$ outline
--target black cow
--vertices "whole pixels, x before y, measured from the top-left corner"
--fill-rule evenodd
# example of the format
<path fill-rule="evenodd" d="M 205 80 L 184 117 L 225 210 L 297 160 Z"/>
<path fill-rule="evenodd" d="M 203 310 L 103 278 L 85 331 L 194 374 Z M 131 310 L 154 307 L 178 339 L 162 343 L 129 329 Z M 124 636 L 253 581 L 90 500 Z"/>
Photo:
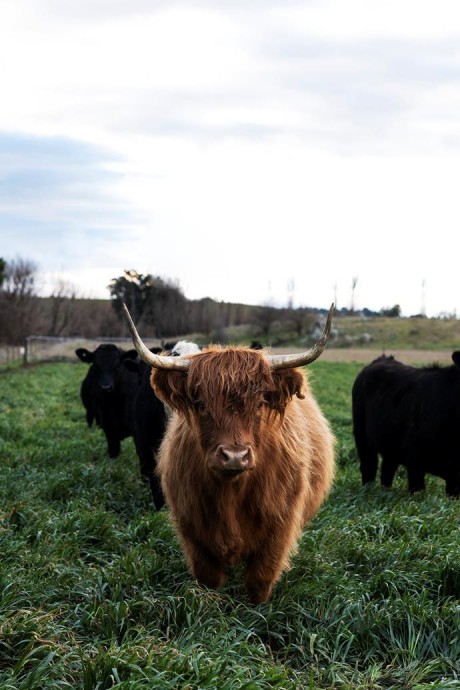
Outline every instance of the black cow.
<path fill-rule="evenodd" d="M 248 346 L 252 349 L 257 350 L 262 350 L 264 346 L 263 346 L 261 342 L 256 340 L 252 340 L 251 344 Z"/>
<path fill-rule="evenodd" d="M 358 454 L 363 484 L 374 480 L 377 472 L 379 453 L 382 458 L 381 471 L 381 481 L 384 486 L 391 486 L 398 465 L 404 465 L 407 469 L 409 491 L 413 492 L 424 489 L 424 475 L 428 473 L 441 477 L 446 481 L 446 495 L 458 498 L 460 491 L 460 350 L 452 353 L 453 366 L 445 367 L 434 365 L 420 368 L 405 365 L 391 357 L 381 356 L 365 367 L 357 376 L 352 391 L 353 431 Z"/>
<path fill-rule="evenodd" d="M 132 435 L 133 423 L 132 401 L 139 384 L 136 376 L 123 365 L 124 361 L 137 359 L 137 352 L 133 349 L 125 352 L 113 344 L 101 344 L 92 352 L 84 348 L 77 348 L 76 354 L 80 360 L 90 365 L 89 369 L 81 385 L 81 399 L 86 411 L 87 424 L 91 427 L 94 421 L 103 431 L 107 440 L 109 457 L 115 458 L 120 454 L 121 446 L 121 440 Z"/>
<path fill-rule="evenodd" d="M 150 384 L 151 367 L 146 365 L 141 359 L 124 361 L 125 367 L 137 375 L 139 383 L 138 388 L 134 396 L 132 408 L 133 416 L 132 434 L 139 459 L 141 476 L 143 481 L 150 484 L 154 506 L 158 510 L 164 505 L 165 501 L 159 480 L 156 474 L 156 454 L 165 432 L 168 416 L 168 412 L 153 390 Z M 164 352 L 179 356 L 199 351 L 198 345 L 184 341 L 180 341 L 176 343 L 168 343 L 162 348 L 152 348 L 151 351 L 155 353 Z"/>

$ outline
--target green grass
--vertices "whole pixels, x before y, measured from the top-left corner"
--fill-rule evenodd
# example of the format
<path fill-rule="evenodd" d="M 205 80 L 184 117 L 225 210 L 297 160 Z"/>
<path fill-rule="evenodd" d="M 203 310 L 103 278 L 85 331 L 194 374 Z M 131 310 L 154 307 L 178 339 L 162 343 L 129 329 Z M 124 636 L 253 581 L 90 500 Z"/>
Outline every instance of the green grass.
<path fill-rule="evenodd" d="M 121 458 L 109 460 L 101 430 L 86 428 L 78 388 L 87 368 L 78 364 L 50 364 L 28 369 L 16 368 L 0 375 L 0 690 L 107 689 L 259 690 L 421 688 L 460 688 L 460 597 L 459 502 L 446 499 L 443 481 L 429 476 L 425 493 L 409 497 L 403 471 L 391 491 L 374 486 L 362 489 L 351 433 L 350 392 L 359 364 L 318 362 L 312 365 L 312 386 L 336 433 L 338 472 L 333 493 L 304 535 L 291 570 L 282 577 L 269 604 L 250 607 L 238 572 L 233 575 L 224 589 L 215 592 L 198 587 L 189 574 L 166 512 L 152 513 L 149 490 L 141 483 L 132 439 L 124 440 Z"/>

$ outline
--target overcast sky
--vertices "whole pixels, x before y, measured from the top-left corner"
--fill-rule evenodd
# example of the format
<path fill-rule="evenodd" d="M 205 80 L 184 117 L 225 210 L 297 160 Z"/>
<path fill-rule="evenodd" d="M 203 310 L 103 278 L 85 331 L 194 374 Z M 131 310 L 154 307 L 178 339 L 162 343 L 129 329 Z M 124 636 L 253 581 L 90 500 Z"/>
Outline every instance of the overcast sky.
<path fill-rule="evenodd" d="M 108 282 L 130 268 L 177 281 L 189 299 L 209 296 L 218 300 L 263 304 L 327 307 L 336 298 L 338 308 L 350 306 L 352 280 L 356 278 L 355 306 L 376 309 L 400 304 L 403 314 L 460 312 L 459 263 L 460 178 L 460 0 L 121 0 L 2 0 L 0 7 L 0 257 L 31 259 L 38 265 L 42 290 L 49 291 L 61 277 L 85 297 L 109 297 Z"/>

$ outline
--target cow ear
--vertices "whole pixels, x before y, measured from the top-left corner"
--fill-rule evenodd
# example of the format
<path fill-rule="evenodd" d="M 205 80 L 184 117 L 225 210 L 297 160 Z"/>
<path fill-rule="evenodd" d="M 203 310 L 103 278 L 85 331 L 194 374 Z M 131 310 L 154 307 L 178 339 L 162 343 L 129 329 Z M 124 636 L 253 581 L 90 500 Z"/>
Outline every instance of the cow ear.
<path fill-rule="evenodd" d="M 88 350 L 85 348 L 77 348 L 75 352 L 78 358 L 83 362 L 87 363 L 91 363 L 93 360 L 93 353 Z"/>
<path fill-rule="evenodd" d="M 460 368 L 460 351 L 454 351 L 452 355 L 452 359 L 457 368 Z"/>
<path fill-rule="evenodd" d="M 303 389 L 305 379 L 302 373 L 295 369 L 286 369 L 284 370 L 277 370 L 273 372 L 273 377 L 275 389 L 266 394 L 266 399 L 271 408 L 277 411 L 282 415 L 287 405 L 294 395 L 300 398 L 304 398 Z"/>
<path fill-rule="evenodd" d="M 187 371 L 179 371 L 152 369 L 150 380 L 151 385 L 158 398 L 169 405 L 177 411 L 186 412 L 189 408 L 189 402 L 187 392 Z"/>
<path fill-rule="evenodd" d="M 122 360 L 124 361 L 135 360 L 138 358 L 138 354 L 136 350 L 135 349 L 131 349 L 122 353 Z"/>

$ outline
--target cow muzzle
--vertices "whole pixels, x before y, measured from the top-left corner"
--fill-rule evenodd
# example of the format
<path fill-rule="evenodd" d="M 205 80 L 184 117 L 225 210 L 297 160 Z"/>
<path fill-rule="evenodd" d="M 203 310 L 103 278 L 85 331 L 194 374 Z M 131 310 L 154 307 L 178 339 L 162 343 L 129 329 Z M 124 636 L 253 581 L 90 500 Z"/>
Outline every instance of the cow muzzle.
<path fill-rule="evenodd" d="M 215 453 L 211 464 L 211 468 L 216 471 L 227 477 L 232 477 L 237 476 L 248 470 L 253 469 L 254 465 L 254 459 L 251 447 L 247 445 L 232 445 L 220 444 Z"/>
<path fill-rule="evenodd" d="M 98 386 L 97 391 L 98 393 L 103 394 L 113 393 L 114 389 L 114 388 L 112 384 L 102 384 Z"/>

